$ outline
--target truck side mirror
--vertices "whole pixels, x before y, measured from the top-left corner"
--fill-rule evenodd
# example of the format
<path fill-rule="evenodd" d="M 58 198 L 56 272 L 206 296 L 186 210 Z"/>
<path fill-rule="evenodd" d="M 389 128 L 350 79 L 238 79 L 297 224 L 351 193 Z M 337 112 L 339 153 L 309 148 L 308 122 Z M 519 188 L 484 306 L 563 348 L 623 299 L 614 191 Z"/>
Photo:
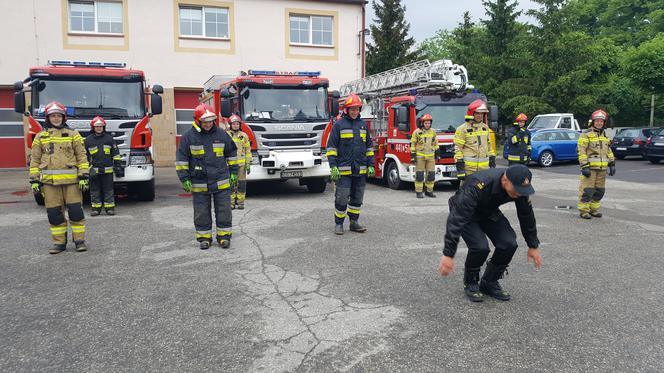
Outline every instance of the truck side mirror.
<path fill-rule="evenodd" d="M 156 94 L 163 94 L 163 87 L 160 85 L 154 85 L 152 88 L 152 92 Z"/>
<path fill-rule="evenodd" d="M 151 114 L 153 115 L 157 115 L 161 114 L 163 110 L 162 105 L 162 97 L 155 93 L 154 93 L 150 95 L 150 100 Z M 163 93 L 163 88 L 162 91 Z"/>
<path fill-rule="evenodd" d="M 497 132 L 498 128 L 499 115 L 498 106 L 496 105 L 490 105 L 489 122 L 490 120 L 489 127 L 495 132 Z"/>
<path fill-rule="evenodd" d="M 225 98 L 226 99 L 231 98 L 231 96 L 230 91 L 226 88 L 225 88 L 221 90 L 220 94 L 221 98 Z"/>
<path fill-rule="evenodd" d="M 339 91 L 336 90 L 332 92 L 331 108 L 330 112 L 332 117 L 336 117 L 339 113 L 339 101 L 340 95 Z"/>
<path fill-rule="evenodd" d="M 14 111 L 18 113 L 25 114 L 25 107 L 26 105 L 24 93 L 21 91 L 19 91 L 14 93 Z"/>
<path fill-rule="evenodd" d="M 222 98 L 220 107 L 221 115 L 222 117 L 229 118 L 232 114 L 232 107 L 230 98 Z"/>

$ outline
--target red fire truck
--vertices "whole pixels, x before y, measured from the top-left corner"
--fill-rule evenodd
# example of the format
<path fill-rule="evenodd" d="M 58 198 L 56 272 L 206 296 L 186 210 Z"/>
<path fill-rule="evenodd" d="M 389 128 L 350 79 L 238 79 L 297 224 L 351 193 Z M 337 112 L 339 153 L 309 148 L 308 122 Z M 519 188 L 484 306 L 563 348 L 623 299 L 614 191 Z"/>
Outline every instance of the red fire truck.
<path fill-rule="evenodd" d="M 130 69 L 126 69 L 124 63 L 65 61 L 49 61 L 48 66 L 34 67 L 29 70 L 29 76 L 24 80 L 15 83 L 15 111 L 23 114 L 28 117 L 29 129 L 26 135 L 26 144 L 30 149 L 34 138 L 42 129 L 44 121 L 44 108 L 50 101 L 57 101 L 66 106 L 68 126 L 79 131 L 85 138 L 90 132 L 90 120 L 95 116 L 100 115 L 104 117 L 107 123 L 107 130 L 114 138 L 122 157 L 122 169 L 114 176 L 117 188 L 142 201 L 153 201 L 155 194 L 154 173 L 152 153 L 152 135 L 149 118 L 162 112 L 162 103 L 160 95 L 164 89 L 158 85 L 147 88 L 143 71 Z M 29 104 L 26 108 L 25 93 L 31 94 Z M 36 194 L 37 203 L 43 204 L 43 199 Z"/>
<path fill-rule="evenodd" d="M 439 148 L 436 154 L 436 182 L 445 181 L 457 186 L 453 139 L 456 128 L 464 122 L 468 104 L 477 99 L 487 100 L 485 95 L 476 92 L 468 82 L 468 75 L 464 66 L 454 64 L 448 60 L 440 60 L 432 63 L 424 60 L 344 84 L 340 89 L 342 97 L 356 92 L 365 101 L 361 115 L 369 124 L 374 144 L 376 178 L 382 178 L 391 189 L 400 189 L 408 182 L 415 182 L 415 166 L 411 163 L 410 150 L 410 137 L 417 128 L 418 118 L 427 113 L 433 116 L 433 127 L 437 134 Z M 498 114 L 496 105 L 490 105 L 489 125 L 496 129 Z M 492 131 L 492 143 L 495 149 L 495 136 Z"/>
<path fill-rule="evenodd" d="M 205 83 L 201 101 L 213 107 L 220 116 L 227 118 L 235 112 L 242 118 L 242 129 L 250 138 L 252 153 L 251 173 L 247 177 L 247 181 L 299 179 L 300 185 L 306 185 L 310 193 L 321 193 L 325 191 L 330 171 L 324 150 L 331 127 L 331 120 L 338 112 L 338 92 L 328 93 L 329 80 L 321 77 L 319 72 L 284 72 L 261 70 L 250 70 L 246 73 L 232 77 L 215 75 Z"/>

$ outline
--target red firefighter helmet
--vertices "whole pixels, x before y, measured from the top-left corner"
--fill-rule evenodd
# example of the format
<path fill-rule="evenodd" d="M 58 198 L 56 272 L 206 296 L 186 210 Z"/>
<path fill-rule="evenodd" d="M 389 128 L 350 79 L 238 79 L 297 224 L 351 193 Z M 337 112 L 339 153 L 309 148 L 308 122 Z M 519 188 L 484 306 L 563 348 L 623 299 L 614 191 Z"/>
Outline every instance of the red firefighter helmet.
<path fill-rule="evenodd" d="M 347 111 L 348 108 L 353 107 L 362 107 L 362 101 L 358 95 L 354 93 L 351 93 L 348 98 L 344 101 L 344 109 Z"/>
<path fill-rule="evenodd" d="M 236 114 L 234 114 L 230 116 L 228 122 L 229 124 L 233 124 L 235 122 L 241 123 L 241 118 Z"/>
<path fill-rule="evenodd" d="M 488 108 L 486 104 L 483 100 L 479 99 L 477 99 L 469 104 L 467 111 L 467 117 L 473 117 L 475 113 L 487 113 L 489 112 Z"/>
<path fill-rule="evenodd" d="M 604 111 L 601 109 L 597 109 L 599 110 L 594 111 L 591 116 L 591 120 L 595 121 L 593 120 L 601 119 L 605 121 L 608 119 L 608 114 Z"/>
<path fill-rule="evenodd" d="M 100 116 L 96 116 L 91 120 L 90 125 L 91 129 L 94 129 L 95 126 L 101 126 L 105 127 L 107 124 L 105 120 Z"/>
<path fill-rule="evenodd" d="M 518 114 L 515 120 L 517 123 L 520 122 L 525 122 L 529 119 L 528 118 L 524 113 L 519 113 L 521 114 Z"/>
<path fill-rule="evenodd" d="M 62 114 L 65 119 L 66 119 L 66 110 L 65 106 L 60 103 L 56 101 L 54 101 L 46 105 L 44 112 L 45 116 L 47 117 L 52 114 Z"/>
<path fill-rule="evenodd" d="M 205 104 L 201 103 L 195 109 L 194 114 L 194 118 L 197 123 L 213 121 L 217 119 L 217 115 L 214 112 L 212 108 Z"/>
<path fill-rule="evenodd" d="M 429 115 L 428 113 L 423 115 L 419 118 L 419 123 L 417 124 L 421 127 L 423 126 L 425 121 L 433 122 L 433 118 L 430 113 Z"/>

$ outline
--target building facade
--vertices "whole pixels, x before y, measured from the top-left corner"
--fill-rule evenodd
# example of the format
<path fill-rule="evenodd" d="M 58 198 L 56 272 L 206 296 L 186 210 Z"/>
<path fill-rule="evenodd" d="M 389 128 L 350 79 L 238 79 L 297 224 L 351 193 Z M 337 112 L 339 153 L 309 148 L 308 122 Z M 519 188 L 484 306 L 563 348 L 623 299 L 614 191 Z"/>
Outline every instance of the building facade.
<path fill-rule="evenodd" d="M 20 115 L 13 112 L 12 83 L 27 77 L 29 67 L 44 65 L 53 60 L 124 62 L 128 68 L 143 70 L 149 84 L 161 84 L 164 88 L 164 113 L 152 119 L 155 161 L 159 166 L 173 163 L 177 135 L 191 122 L 193 110 L 204 83 L 213 75 L 236 75 L 249 69 L 292 71 L 320 71 L 323 76 L 328 77 L 333 88 L 364 75 L 364 60 L 365 0 L 359 0 L 45 0 L 33 1 L 1 0 L 3 20 L 0 25 L 3 34 L 2 48 L 5 52 L 0 57 L 0 167 L 24 167 L 26 151 L 23 138 L 26 125 Z"/>

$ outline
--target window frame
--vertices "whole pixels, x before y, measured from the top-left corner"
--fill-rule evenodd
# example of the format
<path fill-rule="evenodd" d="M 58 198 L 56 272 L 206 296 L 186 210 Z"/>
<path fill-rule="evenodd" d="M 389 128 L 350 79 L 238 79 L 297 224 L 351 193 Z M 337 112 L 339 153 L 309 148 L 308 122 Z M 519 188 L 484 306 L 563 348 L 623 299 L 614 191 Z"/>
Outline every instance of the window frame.
<path fill-rule="evenodd" d="M 67 9 L 68 33 L 74 35 L 89 35 L 112 36 L 125 36 L 125 29 L 126 23 L 124 11 L 125 5 L 123 1 L 118 1 L 108 0 L 104 1 L 100 0 L 67 0 Z M 98 31 L 99 27 L 98 8 L 98 3 L 108 3 L 115 4 L 120 6 L 121 20 L 121 25 L 122 31 L 118 33 L 112 32 L 102 32 Z M 71 5 L 74 4 L 90 4 L 91 2 L 93 6 L 94 16 L 94 31 L 80 30 L 72 30 Z"/>
<path fill-rule="evenodd" d="M 335 48 L 335 20 L 333 15 L 313 14 L 289 13 L 288 21 L 288 25 L 289 45 L 294 46 L 312 47 L 325 48 Z M 313 36 L 313 18 L 327 18 L 331 20 L 330 26 L 331 26 L 329 31 L 331 35 L 330 40 L 332 44 L 318 44 L 314 43 Z M 293 42 L 290 36 L 292 30 L 291 27 L 291 19 L 292 17 L 304 18 L 308 18 L 308 33 L 309 43 Z M 322 32 L 327 32 L 327 30 L 319 30 Z"/>
<path fill-rule="evenodd" d="M 182 39 L 206 40 L 231 41 L 231 10 L 229 7 L 219 6 L 210 6 L 198 4 L 178 3 L 178 10 L 177 18 L 178 22 L 178 37 Z M 226 36 L 220 37 L 206 36 L 206 29 L 205 10 L 206 8 L 223 10 L 226 12 L 227 22 L 225 23 L 226 27 Z M 181 30 L 182 25 L 180 11 L 183 9 L 199 9 L 201 12 L 201 35 L 182 35 Z"/>

